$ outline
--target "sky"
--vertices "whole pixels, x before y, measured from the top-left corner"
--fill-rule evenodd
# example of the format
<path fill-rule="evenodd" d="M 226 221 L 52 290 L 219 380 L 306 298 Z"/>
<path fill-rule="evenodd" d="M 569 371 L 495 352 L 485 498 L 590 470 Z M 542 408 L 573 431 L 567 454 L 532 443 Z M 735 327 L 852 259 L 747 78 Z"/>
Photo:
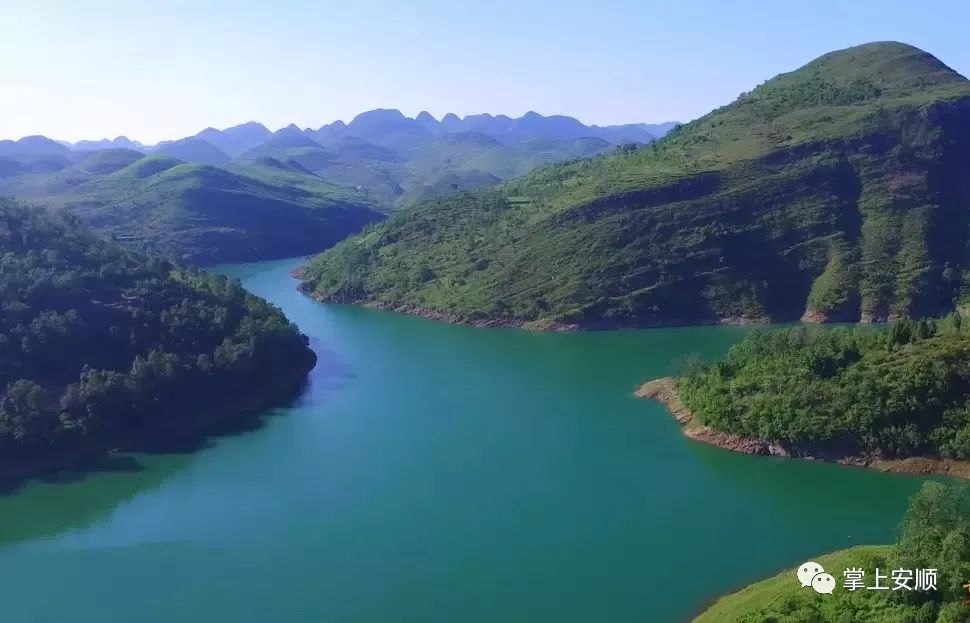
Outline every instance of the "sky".
<path fill-rule="evenodd" d="M 255 119 L 274 129 L 290 124 L 313 128 L 375 108 L 397 108 L 410 117 L 425 109 L 439 118 L 445 113 L 564 114 L 595 124 L 689 120 L 728 102 L 774 75 L 791 70 L 828 51 L 877 40 L 898 40 L 924 48 L 964 75 L 970 74 L 970 46 L 965 45 L 970 4 L 964 0 L 631 0 L 494 0 L 486 2 L 467 0 L 233 0 L 0 1 L 0 139 L 39 134 L 70 141 L 123 135 L 148 143 L 190 135 L 210 126 L 222 128 Z"/>

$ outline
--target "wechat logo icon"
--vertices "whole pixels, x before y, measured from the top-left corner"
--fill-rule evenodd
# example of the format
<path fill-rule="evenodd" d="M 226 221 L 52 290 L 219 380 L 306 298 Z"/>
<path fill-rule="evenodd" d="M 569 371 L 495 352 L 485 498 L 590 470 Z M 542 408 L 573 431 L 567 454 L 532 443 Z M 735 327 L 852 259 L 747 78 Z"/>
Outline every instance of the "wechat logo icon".
<path fill-rule="evenodd" d="M 830 574 L 826 573 L 821 565 L 813 561 L 809 561 L 800 566 L 796 572 L 797 579 L 799 580 L 801 587 L 810 587 L 820 594 L 831 594 L 834 590 L 836 585 L 835 578 Z"/>

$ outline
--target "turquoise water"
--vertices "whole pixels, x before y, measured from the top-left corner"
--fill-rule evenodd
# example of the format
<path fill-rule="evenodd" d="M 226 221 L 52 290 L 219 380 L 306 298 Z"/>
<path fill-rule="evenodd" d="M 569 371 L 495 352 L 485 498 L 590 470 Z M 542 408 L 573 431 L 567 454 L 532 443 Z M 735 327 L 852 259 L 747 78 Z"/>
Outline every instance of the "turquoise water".
<path fill-rule="evenodd" d="M 293 622 L 658 622 L 687 620 L 715 596 L 824 552 L 852 544 L 888 542 L 919 479 L 822 464 L 736 455 L 687 441 L 661 406 L 631 396 L 640 381 L 668 373 L 673 359 L 690 352 L 717 358 L 745 329 L 717 327 L 573 334 L 550 334 L 458 327 L 385 312 L 318 304 L 300 295 L 287 272 L 299 262 L 291 260 L 225 268 L 251 290 L 275 302 L 308 334 L 320 360 L 304 393 L 291 407 L 274 410 L 257 431 L 215 439 L 201 452 L 135 457 L 101 473 L 28 485 L 0 499 L 0 568 L 3 621 Z"/>

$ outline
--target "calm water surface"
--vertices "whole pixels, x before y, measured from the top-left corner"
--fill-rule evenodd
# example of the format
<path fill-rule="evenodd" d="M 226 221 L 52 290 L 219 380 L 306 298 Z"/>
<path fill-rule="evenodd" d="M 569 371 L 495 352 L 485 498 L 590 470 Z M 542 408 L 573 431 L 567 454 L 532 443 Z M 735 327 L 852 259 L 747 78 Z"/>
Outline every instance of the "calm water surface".
<path fill-rule="evenodd" d="M 640 381 L 668 373 L 673 359 L 690 352 L 716 358 L 743 335 L 743 329 L 718 327 L 563 335 L 459 327 L 383 312 L 317 304 L 299 295 L 288 273 L 298 262 L 292 260 L 226 267 L 250 289 L 276 303 L 309 335 L 320 358 L 306 391 L 292 407 L 273 411 L 257 431 L 220 438 L 198 453 L 141 456 L 112 470 L 61 483 L 33 483 L 0 499 L 0 594 L 4 622 L 393 622 L 683 622 L 719 594 L 828 550 L 852 544 L 888 542 L 919 479 L 828 465 L 742 456 L 688 442 L 660 406 L 631 396 Z"/>

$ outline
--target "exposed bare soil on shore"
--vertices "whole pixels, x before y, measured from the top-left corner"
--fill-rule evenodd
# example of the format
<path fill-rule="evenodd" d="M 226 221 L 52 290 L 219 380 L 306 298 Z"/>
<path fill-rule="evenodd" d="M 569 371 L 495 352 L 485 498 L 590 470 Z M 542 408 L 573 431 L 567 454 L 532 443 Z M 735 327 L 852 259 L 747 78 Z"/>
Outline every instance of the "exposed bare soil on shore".
<path fill-rule="evenodd" d="M 820 452 L 810 452 L 797 448 L 791 448 L 769 440 L 752 438 L 717 430 L 704 424 L 684 405 L 677 392 L 675 380 L 669 376 L 644 383 L 636 392 L 637 397 L 656 400 L 664 404 L 681 426 L 682 431 L 688 438 L 722 448 L 746 454 L 769 455 L 810 460 L 819 460 L 841 464 L 866 467 L 885 472 L 925 475 L 940 475 L 970 480 L 970 462 L 926 457 L 909 457 L 902 459 L 876 457 L 831 455 Z"/>

